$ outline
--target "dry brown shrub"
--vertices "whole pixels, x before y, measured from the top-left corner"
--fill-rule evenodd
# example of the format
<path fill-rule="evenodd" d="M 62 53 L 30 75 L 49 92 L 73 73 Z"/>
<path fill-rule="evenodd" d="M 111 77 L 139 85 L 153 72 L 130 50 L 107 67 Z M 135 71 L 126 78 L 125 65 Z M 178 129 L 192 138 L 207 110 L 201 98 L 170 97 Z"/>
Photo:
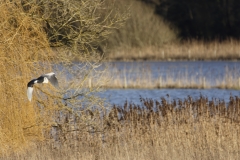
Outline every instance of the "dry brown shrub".
<path fill-rule="evenodd" d="M 31 6 L 36 6 L 38 10 L 33 13 L 35 17 L 42 20 L 42 24 L 44 29 L 47 34 L 49 45 L 53 47 L 63 47 L 71 52 L 72 58 L 74 54 L 76 58 L 80 58 L 84 53 L 90 54 L 98 50 L 103 54 L 102 50 L 99 46 L 99 42 L 104 40 L 111 32 L 113 28 L 119 28 L 129 16 L 127 11 L 118 12 L 114 11 L 112 7 L 115 3 L 113 2 L 102 0 L 96 0 L 92 1 L 88 0 L 51 0 L 47 1 L 43 0 L 21 0 L 21 3 L 24 9 L 24 11 L 28 13 L 32 11 L 33 7 Z"/>
<path fill-rule="evenodd" d="M 32 139 L 39 140 L 43 139 L 42 128 L 42 120 L 47 117 L 40 118 L 40 115 L 36 103 L 29 103 L 26 97 L 26 91 L 27 87 L 26 85 L 33 75 L 38 75 L 42 73 L 51 71 L 51 67 L 48 62 L 54 57 L 54 53 L 50 50 L 48 41 L 40 23 L 30 16 L 25 14 L 18 3 L 4 2 L 0 2 L 0 8 L 1 12 L 0 19 L 0 71 L 1 75 L 0 84 L 1 113 L 0 124 L 1 131 L 0 143 L 6 145 L 1 145 L 0 154 L 1 155 L 12 149 L 15 149 L 25 145 Z M 51 101 L 49 103 L 49 107 L 55 107 Z M 38 62 L 46 62 L 46 65 L 42 65 Z"/>
<path fill-rule="evenodd" d="M 72 31 L 68 35 L 75 45 L 68 46 L 67 44 L 62 44 L 62 47 L 53 49 L 52 40 L 49 36 L 44 28 L 46 20 L 44 16 L 48 12 L 42 12 L 42 9 L 55 1 L 1 1 L 0 8 L 2 13 L 0 16 L 0 69 L 1 76 L 0 83 L 1 98 L 0 139 L 0 155 L 7 154 L 13 151 L 18 151 L 30 145 L 34 142 L 41 140 L 49 136 L 49 132 L 52 126 L 58 126 L 66 122 L 58 115 L 72 113 L 79 120 L 79 126 L 85 129 L 87 125 L 97 126 L 98 122 L 93 122 L 88 116 L 81 116 L 85 111 L 89 110 L 93 107 L 103 107 L 102 100 L 95 97 L 93 93 L 98 90 L 104 81 L 103 72 L 96 69 L 100 64 L 102 58 L 94 53 L 89 53 L 95 49 L 91 45 L 93 41 L 106 36 L 113 24 L 121 23 L 118 18 L 110 20 L 107 17 L 101 22 L 93 11 L 98 9 L 104 1 L 79 1 L 85 11 L 81 13 L 81 9 L 77 10 L 76 6 L 71 5 L 77 16 L 77 22 L 85 23 L 84 28 L 77 26 L 85 31 L 73 32 L 79 37 L 72 37 Z M 36 78 L 41 75 L 55 70 L 61 86 L 58 90 L 50 85 L 35 85 L 34 89 L 32 102 L 28 101 L 26 96 L 27 84 L 31 79 Z M 78 56 L 84 62 L 79 64 L 73 63 L 72 60 Z M 91 81 L 97 78 L 99 81 L 93 85 Z M 53 7 L 59 7 L 60 1 L 56 1 L 58 5 Z M 54 32 L 56 37 L 61 32 Z M 50 17 L 49 22 L 53 18 L 49 12 Z M 65 16 L 67 22 L 70 17 Z M 101 31 L 101 35 L 96 34 Z M 53 20 L 52 23 L 58 23 Z M 53 24 L 60 28 L 57 24 Z"/>

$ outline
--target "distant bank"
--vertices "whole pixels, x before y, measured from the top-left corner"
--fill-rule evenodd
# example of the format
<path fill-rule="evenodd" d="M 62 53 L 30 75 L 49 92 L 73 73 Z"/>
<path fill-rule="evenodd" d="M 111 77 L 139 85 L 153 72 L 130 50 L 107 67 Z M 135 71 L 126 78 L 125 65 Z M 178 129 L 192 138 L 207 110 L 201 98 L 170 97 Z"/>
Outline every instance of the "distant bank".
<path fill-rule="evenodd" d="M 169 44 L 162 45 L 161 47 L 149 46 L 134 48 L 127 48 L 121 47 L 106 51 L 106 60 L 115 61 L 128 61 L 151 60 L 161 60 L 165 61 L 184 60 L 240 60 L 240 41 L 234 40 L 227 40 L 229 41 L 220 42 L 216 41 L 210 42 L 195 41 Z"/>

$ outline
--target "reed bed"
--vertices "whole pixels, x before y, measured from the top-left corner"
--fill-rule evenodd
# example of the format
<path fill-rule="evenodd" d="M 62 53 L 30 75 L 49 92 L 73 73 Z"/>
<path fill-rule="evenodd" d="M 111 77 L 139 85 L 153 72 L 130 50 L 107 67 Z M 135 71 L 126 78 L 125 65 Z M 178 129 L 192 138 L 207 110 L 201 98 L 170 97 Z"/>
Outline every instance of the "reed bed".
<path fill-rule="evenodd" d="M 172 66 L 167 67 L 163 66 L 162 68 L 151 67 L 149 64 L 135 63 L 125 65 L 111 65 L 105 74 L 105 77 L 108 77 L 108 82 L 102 87 L 109 88 L 144 88 L 148 89 L 161 88 L 190 88 L 207 89 L 211 88 L 232 89 L 240 89 L 240 71 L 238 67 L 234 66 L 233 67 L 225 66 L 224 71 L 214 70 L 209 69 L 204 71 L 201 66 L 195 69 L 185 66 L 181 68 L 177 68 L 177 66 L 171 67 Z M 94 80 L 90 83 L 94 84 Z"/>
<path fill-rule="evenodd" d="M 55 127 L 55 139 L 50 139 L 47 143 L 39 144 L 33 147 L 24 154 L 14 154 L 7 159 L 239 159 L 240 135 L 239 115 L 240 111 L 240 98 L 230 96 L 229 103 L 216 99 L 209 99 L 202 96 L 193 100 L 190 96 L 182 100 L 170 100 L 163 98 L 159 100 L 155 100 L 140 98 L 142 105 L 137 105 L 127 102 L 122 106 L 118 106 L 114 105 L 111 109 L 103 114 L 99 114 L 99 110 L 94 110 L 83 113 L 83 116 L 88 117 L 93 121 L 97 121 L 102 123 L 96 128 L 90 126 L 83 128 L 76 117 L 70 112 L 62 116 L 63 122 Z"/>
<path fill-rule="evenodd" d="M 181 42 L 170 42 L 159 46 L 155 45 L 151 45 L 140 47 L 123 47 L 117 48 L 117 47 L 112 50 L 108 51 L 109 53 L 107 59 L 110 60 L 168 60 L 166 61 L 175 60 L 240 60 L 240 46 L 238 40 L 231 39 L 221 42 L 217 41 L 206 42 L 194 40 L 187 41 Z"/>

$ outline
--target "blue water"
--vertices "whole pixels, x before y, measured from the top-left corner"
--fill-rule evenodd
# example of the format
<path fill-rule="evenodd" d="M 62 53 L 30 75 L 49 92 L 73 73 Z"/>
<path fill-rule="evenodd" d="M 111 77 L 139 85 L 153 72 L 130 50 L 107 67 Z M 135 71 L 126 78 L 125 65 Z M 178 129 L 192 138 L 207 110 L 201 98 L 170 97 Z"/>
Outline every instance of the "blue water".
<path fill-rule="evenodd" d="M 133 70 L 140 69 L 150 69 L 153 73 L 160 74 L 162 73 L 163 75 L 168 72 L 173 72 L 186 71 L 186 70 L 195 72 L 201 70 L 203 74 L 207 74 L 211 73 L 218 74 L 224 74 L 227 68 L 232 69 L 236 69 L 240 68 L 240 62 L 236 61 L 149 61 L 137 62 L 133 61 L 135 62 L 107 62 L 106 64 L 111 66 L 111 68 L 116 68 L 120 70 L 133 68 Z"/>
<path fill-rule="evenodd" d="M 159 62 L 151 61 L 142 62 L 107 62 L 97 69 L 102 70 L 107 66 L 114 79 L 114 74 L 129 74 L 125 77 L 130 77 L 139 76 L 139 73 L 146 73 L 151 72 L 152 79 L 157 78 L 160 76 L 164 79 L 168 75 L 179 77 L 179 75 L 189 76 L 189 77 L 193 76 L 197 79 L 201 77 L 205 77 L 208 82 L 214 82 L 218 79 L 224 81 L 226 77 L 230 76 L 236 79 L 240 78 L 240 62 L 236 61 L 177 61 L 167 62 L 157 61 Z M 99 96 L 104 99 L 111 104 L 123 105 L 124 101 L 132 102 L 140 105 L 140 96 L 144 98 L 151 98 L 154 100 L 160 100 L 161 97 L 164 97 L 169 100 L 178 99 L 184 99 L 190 96 L 193 98 L 197 98 L 201 95 L 210 99 L 216 99 L 223 100 L 228 103 L 230 95 L 236 96 L 240 96 L 240 90 L 214 89 L 149 89 L 106 89 L 106 90 L 97 94 Z M 81 67 L 76 67 L 76 70 L 81 68 L 85 64 L 81 63 L 77 64 Z M 79 73 L 79 77 L 83 76 Z M 214 86 L 214 84 L 211 85 Z M 168 93 L 169 97 L 167 95 Z"/>
<path fill-rule="evenodd" d="M 97 94 L 102 98 L 105 98 L 107 103 L 108 102 L 111 104 L 123 105 L 126 100 L 133 103 L 137 104 L 141 104 L 140 100 L 140 96 L 143 98 L 150 98 L 154 100 L 162 100 L 159 98 L 163 97 L 170 101 L 174 99 L 176 100 L 181 99 L 187 99 L 189 95 L 190 96 L 194 99 L 196 99 L 200 97 L 200 95 L 206 97 L 210 100 L 214 99 L 215 100 L 223 100 L 228 103 L 230 95 L 235 96 L 239 96 L 240 98 L 240 92 L 239 90 L 235 90 L 215 89 L 150 89 L 152 90 L 144 89 L 109 89 Z M 166 95 L 168 94 L 169 96 Z"/>
<path fill-rule="evenodd" d="M 173 78 L 177 78 L 182 76 L 187 77 L 194 77 L 194 79 L 199 79 L 204 77 L 207 82 L 210 82 L 210 86 L 215 86 L 216 79 L 220 80 L 224 80 L 228 75 L 235 79 L 239 77 L 240 73 L 240 62 L 236 61 L 172 61 L 168 62 L 162 61 L 145 61 L 143 62 L 109 62 L 105 64 L 109 66 L 112 75 L 119 74 L 123 77 L 131 77 L 133 80 L 135 77 L 139 77 L 139 73 L 143 73 L 146 74 L 150 73 L 151 79 L 155 79 L 160 77 L 164 80 L 168 76 Z"/>

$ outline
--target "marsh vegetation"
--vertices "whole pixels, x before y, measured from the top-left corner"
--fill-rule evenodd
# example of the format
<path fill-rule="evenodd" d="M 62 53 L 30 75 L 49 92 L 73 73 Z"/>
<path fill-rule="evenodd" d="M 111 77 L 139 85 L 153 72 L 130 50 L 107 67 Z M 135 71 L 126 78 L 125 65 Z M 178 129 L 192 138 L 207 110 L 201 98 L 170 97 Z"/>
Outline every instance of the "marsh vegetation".
<path fill-rule="evenodd" d="M 167 61 L 180 60 L 240 60 L 239 44 L 238 40 L 229 39 L 231 40 L 226 40 L 221 42 L 215 41 L 208 42 L 192 40 L 179 42 L 172 42 L 164 44 L 157 46 L 153 46 L 147 45 L 143 47 L 124 47 L 116 48 L 110 51 L 109 52 L 108 60 L 120 60 L 124 61 L 143 60 L 141 61 L 148 60 L 163 60 Z"/>
<path fill-rule="evenodd" d="M 189 87 L 206 88 L 208 83 L 203 80 L 188 84 L 190 82 L 195 81 L 194 77 L 177 77 L 180 81 L 175 81 L 176 76 L 164 80 L 157 76 L 158 81 L 151 80 L 151 70 L 139 70 L 139 77 L 126 83 L 126 76 L 122 78 L 118 73 L 114 73 L 117 83 L 111 80 L 112 74 L 99 69 L 104 56 L 98 53 L 100 47 L 110 47 L 104 55 L 112 59 L 119 59 L 116 53 L 112 58 L 108 51 L 122 47 L 135 51 L 137 58 L 146 57 L 151 59 L 153 53 L 163 59 L 180 58 L 194 58 L 217 59 L 222 58 L 239 59 L 238 41 L 228 40 L 224 49 L 220 44 L 209 43 L 210 50 L 206 44 L 199 43 L 195 46 L 203 46 L 202 54 L 195 54 L 200 48 L 194 49 L 193 42 L 186 43 L 185 49 L 181 48 L 176 29 L 174 31 L 167 22 L 157 18 L 150 6 L 145 6 L 146 17 L 134 13 L 142 12 L 140 1 L 134 1 L 130 3 L 123 1 L 118 5 L 110 0 L 103 1 L 99 0 L 60 0 L 56 1 L 32 0 L 6 0 L 0 2 L 0 71 L 1 75 L 0 82 L 0 158 L 5 159 L 160 159 L 214 159 L 239 159 L 239 97 L 230 96 L 229 103 L 219 100 L 215 100 L 200 96 L 197 100 L 190 97 L 183 100 L 168 100 L 163 98 L 155 101 L 148 99 L 140 98 L 142 106 L 126 102 L 123 106 L 118 106 L 104 103 L 104 100 L 94 95 L 102 87 L 139 87 L 148 84 L 148 88 L 163 87 Z M 27 84 L 32 78 L 54 71 L 59 79 L 60 89 L 56 89 L 50 85 L 35 85 L 32 102 L 28 102 L 26 94 Z M 239 87 L 239 80 L 235 77 L 231 78 L 226 75 L 228 84 L 219 85 L 228 88 Z M 148 20 L 147 25 L 140 25 L 140 18 Z M 131 17 L 128 9 L 131 5 L 135 5 Z M 126 24 L 121 31 L 119 29 L 129 17 L 130 19 Z M 173 44 L 173 48 L 168 47 L 169 51 L 164 49 L 165 45 Z M 73 63 L 74 59 L 79 61 L 83 64 L 80 66 Z M 149 29 L 160 35 L 156 38 L 153 33 L 149 34 Z M 134 31 L 130 38 L 126 38 L 129 34 L 126 30 Z M 123 70 L 125 75 L 132 73 L 127 70 Z M 141 53 L 149 48 L 152 52 Z M 159 46 L 163 48 L 159 53 L 152 49 L 159 51 Z M 122 56 L 129 58 L 125 52 Z M 56 68 L 55 66 L 60 64 L 62 67 Z M 221 51 L 226 48 L 226 53 Z M 122 39 L 116 39 L 122 35 Z M 227 74 L 232 75 L 230 70 Z M 153 26 L 153 22 L 158 25 Z"/>
<path fill-rule="evenodd" d="M 99 112 L 99 110 L 95 110 L 83 112 L 82 115 L 91 121 L 99 123 L 98 127 L 94 127 L 90 125 L 87 127 L 82 127 L 82 122 L 70 112 L 63 115 L 59 115 L 64 121 L 55 128 L 57 134 L 53 138 L 48 141 L 41 144 L 34 145 L 24 154 L 13 154 L 9 159 L 238 159 L 239 157 L 239 108 L 240 101 L 239 97 L 229 97 L 229 102 L 227 105 L 224 101 L 209 99 L 202 96 L 196 99 L 187 96 L 184 100 L 175 100 L 169 101 L 164 98 L 154 101 L 150 99 L 140 98 L 142 105 L 137 105 L 127 102 L 122 106 L 114 106 L 106 112 Z"/>

